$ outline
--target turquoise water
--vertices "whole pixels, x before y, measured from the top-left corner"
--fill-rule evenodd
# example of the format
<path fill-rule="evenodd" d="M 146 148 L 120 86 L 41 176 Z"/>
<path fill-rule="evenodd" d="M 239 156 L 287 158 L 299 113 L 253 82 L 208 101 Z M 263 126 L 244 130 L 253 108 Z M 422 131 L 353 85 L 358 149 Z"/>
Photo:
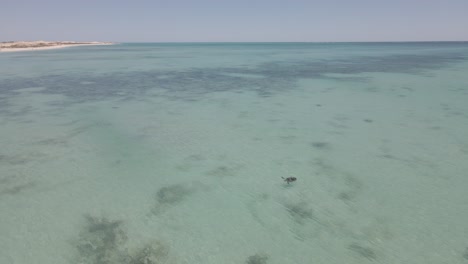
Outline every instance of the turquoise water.
<path fill-rule="evenodd" d="M 468 173 L 468 42 L 426 43 L 322 43 L 124 44 L 0 54 L 0 263 L 94 264 L 103 263 L 201 263 L 296 264 L 315 263 L 468 263 Z M 298 180 L 288 185 L 281 177 L 295 176 Z"/>

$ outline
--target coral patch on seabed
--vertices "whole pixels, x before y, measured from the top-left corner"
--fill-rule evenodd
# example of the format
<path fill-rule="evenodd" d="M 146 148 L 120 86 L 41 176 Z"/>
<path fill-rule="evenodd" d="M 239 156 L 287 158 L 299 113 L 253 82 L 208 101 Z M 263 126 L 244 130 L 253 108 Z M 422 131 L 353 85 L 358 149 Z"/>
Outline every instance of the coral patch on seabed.
<path fill-rule="evenodd" d="M 86 224 L 75 243 L 78 255 L 75 263 L 84 264 L 156 264 L 161 263 L 170 264 L 174 263 L 169 254 L 169 247 L 158 241 L 152 241 L 145 244 L 140 248 L 128 250 L 126 244 L 127 236 L 123 229 L 123 222 L 119 220 L 115 221 L 111 221 L 104 217 L 100 218 L 86 215 Z"/>
<path fill-rule="evenodd" d="M 79 254 L 79 259 L 78 263 L 100 264 L 123 263 L 128 262 L 129 256 L 120 250 L 120 247 L 126 242 L 127 238 L 125 232 L 121 229 L 122 221 L 112 221 L 105 218 L 98 218 L 87 215 L 89 216 L 85 216 L 86 220 L 86 225 L 80 235 L 76 247 Z"/>
<path fill-rule="evenodd" d="M 266 264 L 268 259 L 268 256 L 264 254 L 256 254 L 247 258 L 246 263 L 247 264 Z"/>
<path fill-rule="evenodd" d="M 187 198 L 192 195 L 196 194 L 198 192 L 204 192 L 209 190 L 209 187 L 199 182 L 190 182 L 188 183 L 173 184 L 166 186 L 162 187 L 156 192 L 155 197 L 155 204 L 151 210 L 151 215 L 157 215 L 161 213 L 165 212 L 169 209 L 182 203 L 188 200 Z"/>
<path fill-rule="evenodd" d="M 157 201 L 161 204 L 173 204 L 178 203 L 184 200 L 192 191 L 187 187 L 181 184 L 175 184 L 169 186 L 163 187 L 158 191 L 156 195 L 157 197 Z"/>
<path fill-rule="evenodd" d="M 297 223 L 302 225 L 309 220 L 313 220 L 314 218 L 314 214 L 312 208 L 310 208 L 309 204 L 303 201 L 299 202 L 291 203 L 288 203 L 284 205 L 290 215 Z"/>
<path fill-rule="evenodd" d="M 467 260 L 468 260 L 468 246 L 465 250 L 464 255 L 463 253 L 463 258 Z"/>
<path fill-rule="evenodd" d="M 368 247 L 360 245 L 356 243 L 353 243 L 348 246 L 348 249 L 352 251 L 362 258 L 365 258 L 369 260 L 374 260 L 378 257 L 377 256 L 374 250 Z"/>
<path fill-rule="evenodd" d="M 317 149 L 330 149 L 331 145 L 330 143 L 326 142 L 313 142 L 312 141 L 311 146 Z"/>
<path fill-rule="evenodd" d="M 172 263 L 169 256 L 169 248 L 159 242 L 155 241 L 154 242 L 148 243 L 142 248 L 138 249 L 135 254 L 132 255 L 131 259 L 130 264 L 154 264 L 163 263 L 167 264 Z"/>
<path fill-rule="evenodd" d="M 237 175 L 238 171 L 244 166 L 240 165 L 233 164 L 233 165 L 226 166 L 226 165 L 219 166 L 207 172 L 207 175 L 221 178 L 228 177 L 232 177 Z"/>

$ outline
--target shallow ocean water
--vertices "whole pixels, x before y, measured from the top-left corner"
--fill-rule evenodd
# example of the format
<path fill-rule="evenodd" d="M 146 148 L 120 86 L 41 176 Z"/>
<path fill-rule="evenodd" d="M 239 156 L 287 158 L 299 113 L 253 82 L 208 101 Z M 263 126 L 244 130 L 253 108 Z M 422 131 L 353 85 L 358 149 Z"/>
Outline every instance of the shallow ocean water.
<path fill-rule="evenodd" d="M 321 43 L 125 44 L 0 54 L 0 257 L 0 263 L 187 263 L 228 263 L 271 264 L 298 263 L 468 263 L 468 193 L 468 103 L 468 42 L 427 42 L 423 43 Z M 286 184 L 281 177 L 297 176 L 297 182 Z"/>

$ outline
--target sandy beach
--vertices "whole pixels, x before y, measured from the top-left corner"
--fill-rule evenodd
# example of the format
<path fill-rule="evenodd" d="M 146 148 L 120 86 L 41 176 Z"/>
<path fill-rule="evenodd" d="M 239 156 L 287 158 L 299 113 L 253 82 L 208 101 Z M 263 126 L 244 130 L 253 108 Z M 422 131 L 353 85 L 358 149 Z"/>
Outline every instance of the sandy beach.
<path fill-rule="evenodd" d="M 0 52 L 8 52 L 27 51 L 42 50 L 62 48 L 78 46 L 101 45 L 111 45 L 116 44 L 111 42 L 85 42 L 63 41 L 13 41 L 9 42 L 0 42 Z"/>

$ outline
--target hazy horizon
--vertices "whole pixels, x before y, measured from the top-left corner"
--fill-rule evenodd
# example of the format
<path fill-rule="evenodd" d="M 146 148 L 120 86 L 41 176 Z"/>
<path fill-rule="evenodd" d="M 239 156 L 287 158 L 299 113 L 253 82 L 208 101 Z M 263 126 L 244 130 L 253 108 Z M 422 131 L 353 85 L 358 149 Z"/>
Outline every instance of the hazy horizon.
<path fill-rule="evenodd" d="M 299 44 L 303 43 L 305 44 L 309 43 L 312 44 L 329 43 L 333 44 L 346 43 L 420 43 L 457 42 L 461 43 L 468 42 L 468 40 L 440 40 L 408 41 L 402 40 L 398 41 L 386 40 L 380 41 L 112 41 L 113 43 L 118 44 L 122 43 L 135 44 L 224 44 L 237 44 L 235 43 L 244 44 L 260 44 L 275 43 L 279 44 L 284 43 L 295 43 Z M 0 40 L 0 42 L 18 42 L 25 41 L 23 42 L 42 41 L 54 42 L 65 41 L 73 41 L 80 42 L 95 41 L 104 42 L 107 40 L 62 40 L 56 39 L 52 40 L 48 39 L 32 39 L 28 40 L 22 39 L 16 40 Z"/>

